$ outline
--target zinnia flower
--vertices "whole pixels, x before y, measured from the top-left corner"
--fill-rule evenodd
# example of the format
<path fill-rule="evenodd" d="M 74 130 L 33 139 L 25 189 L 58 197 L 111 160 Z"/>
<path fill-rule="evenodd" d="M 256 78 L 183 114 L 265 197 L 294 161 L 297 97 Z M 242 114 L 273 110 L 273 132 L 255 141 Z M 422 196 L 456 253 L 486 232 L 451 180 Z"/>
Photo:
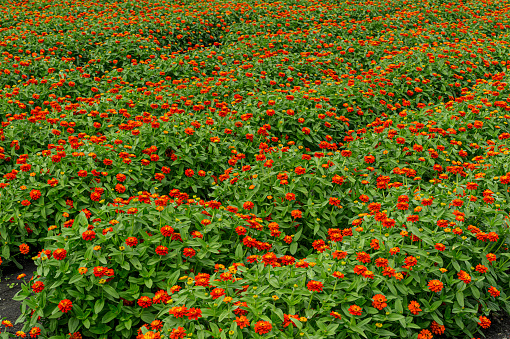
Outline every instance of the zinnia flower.
<path fill-rule="evenodd" d="M 408 306 L 408 308 L 412 314 L 417 315 L 423 310 L 421 309 L 420 308 L 420 304 L 419 306 L 418 302 L 413 300 L 413 302 L 412 300 Z"/>
<path fill-rule="evenodd" d="M 243 315 L 240 317 L 236 317 L 236 320 L 234 320 L 237 324 L 240 329 L 244 329 L 242 328 L 246 327 L 250 326 L 250 323 L 248 319 Z"/>
<path fill-rule="evenodd" d="M 310 291 L 322 292 L 323 284 L 322 282 L 311 280 L 312 281 L 308 282 L 307 287 Z"/>
<path fill-rule="evenodd" d="M 373 307 L 378 309 L 381 310 L 387 306 L 387 302 L 386 304 L 387 299 L 384 295 L 380 294 L 376 294 L 372 299 L 373 299 L 372 305 Z"/>
<path fill-rule="evenodd" d="M 437 280 L 431 280 L 430 282 L 429 280 L 428 286 L 429 290 L 433 292 L 440 292 L 443 288 L 444 284 L 441 281 Z"/>
<path fill-rule="evenodd" d="M 152 304 L 152 299 L 150 297 L 146 296 L 143 296 L 138 299 L 138 302 L 137 302 L 140 307 L 145 308 L 150 307 Z"/>
<path fill-rule="evenodd" d="M 255 332 L 259 334 L 264 334 L 269 332 L 272 330 L 272 326 L 270 322 L 260 320 L 260 321 L 257 322 L 254 327 Z"/>
<path fill-rule="evenodd" d="M 361 307 L 360 307 L 356 305 L 351 305 L 348 310 L 351 315 L 358 315 L 358 316 L 362 315 L 362 311 Z"/>
<path fill-rule="evenodd" d="M 72 304 L 71 300 L 67 299 L 64 299 L 59 302 L 58 307 L 59 308 L 61 312 L 66 313 L 72 309 Z"/>

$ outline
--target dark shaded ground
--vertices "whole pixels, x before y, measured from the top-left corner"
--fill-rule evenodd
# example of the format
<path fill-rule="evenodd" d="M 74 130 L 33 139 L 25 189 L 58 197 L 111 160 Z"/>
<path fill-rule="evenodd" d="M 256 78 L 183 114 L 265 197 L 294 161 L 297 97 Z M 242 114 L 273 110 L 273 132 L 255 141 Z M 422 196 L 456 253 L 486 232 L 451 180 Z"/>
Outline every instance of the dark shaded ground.
<path fill-rule="evenodd" d="M 29 281 L 36 269 L 35 265 L 30 259 L 21 262 L 23 269 L 19 269 L 13 264 L 2 267 L 2 275 L 0 278 L 0 319 L 4 317 L 9 320 L 14 324 L 17 318 L 21 315 L 20 302 L 11 300 L 14 296 L 21 288 L 21 281 Z M 18 324 L 11 328 L 7 328 L 7 332 L 14 333 L 22 329 L 23 324 Z M 24 273 L 26 276 L 20 280 L 17 279 L 18 276 Z"/>
<path fill-rule="evenodd" d="M 0 282 L 0 318 L 5 317 L 14 324 L 17 318 L 21 315 L 21 302 L 11 300 L 20 289 L 21 281 L 29 281 L 36 269 L 36 265 L 30 260 L 21 262 L 23 269 L 16 268 L 15 264 L 3 267 L 2 275 Z M 491 327 L 483 331 L 486 339 L 510 339 L 510 316 L 504 312 L 498 313 L 495 312 L 490 315 Z M 12 328 L 8 328 L 7 331 L 13 333 L 22 329 L 23 324 L 15 324 Z M 16 278 L 23 273 L 27 275 L 21 280 Z"/>

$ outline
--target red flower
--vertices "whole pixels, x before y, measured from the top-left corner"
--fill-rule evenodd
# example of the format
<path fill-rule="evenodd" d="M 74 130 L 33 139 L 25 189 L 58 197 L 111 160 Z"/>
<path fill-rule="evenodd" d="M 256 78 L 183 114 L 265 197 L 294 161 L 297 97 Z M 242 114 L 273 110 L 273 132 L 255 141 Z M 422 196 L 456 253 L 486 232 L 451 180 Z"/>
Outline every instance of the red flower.
<path fill-rule="evenodd" d="M 434 321 L 432 321 L 431 326 L 431 332 L 438 335 L 442 335 L 443 334 L 445 330 L 445 326 L 441 325 Z"/>
<path fill-rule="evenodd" d="M 471 282 L 471 278 L 468 273 L 462 270 L 458 273 L 458 277 L 460 281 L 461 279 L 465 284 L 469 284 L 467 283 Z"/>
<path fill-rule="evenodd" d="M 199 317 L 202 317 L 202 313 L 201 309 L 197 308 L 191 308 L 187 311 L 186 315 L 189 319 L 190 320 L 198 320 Z"/>
<path fill-rule="evenodd" d="M 291 215 L 294 219 L 299 218 L 303 217 L 302 216 L 302 211 L 298 210 L 293 210 L 291 213 Z"/>
<path fill-rule="evenodd" d="M 254 203 L 250 201 L 248 201 L 244 203 L 243 206 L 244 209 L 249 210 L 253 209 L 254 205 Z"/>
<path fill-rule="evenodd" d="M 224 295 L 225 295 L 225 290 L 221 288 L 216 288 L 212 290 L 210 294 L 213 300 L 215 300 Z"/>
<path fill-rule="evenodd" d="M 178 339 L 183 338 L 186 336 L 185 329 L 182 327 L 178 327 L 178 329 L 172 329 L 172 331 L 170 334 L 170 339 Z"/>
<path fill-rule="evenodd" d="M 344 278 L 344 274 L 338 271 L 335 271 L 333 274 L 333 276 L 337 278 L 342 279 Z"/>
<path fill-rule="evenodd" d="M 429 290 L 433 292 L 439 292 L 443 289 L 443 285 L 444 286 L 442 282 L 438 280 L 430 280 L 428 284 Z"/>
<path fill-rule="evenodd" d="M 190 248 L 185 248 L 183 251 L 183 255 L 187 257 L 188 257 L 192 258 L 191 257 L 195 256 L 196 252 L 194 249 Z"/>
<path fill-rule="evenodd" d="M 480 273 L 486 273 L 488 270 L 489 269 L 485 266 L 481 264 L 478 264 L 475 269 L 477 271 Z"/>
<path fill-rule="evenodd" d="M 488 292 L 492 295 L 490 296 L 496 297 L 500 295 L 500 291 L 498 291 L 495 287 L 491 286 L 488 290 Z"/>
<path fill-rule="evenodd" d="M 169 311 L 169 314 L 171 314 L 176 318 L 181 318 L 185 316 L 188 310 L 186 306 L 174 306 L 176 307 L 172 307 Z"/>
<path fill-rule="evenodd" d="M 356 305 L 351 305 L 348 310 L 351 315 L 358 315 L 358 316 L 362 315 L 362 311 L 361 307 L 360 307 Z"/>
<path fill-rule="evenodd" d="M 485 329 L 490 327 L 491 323 L 491 322 L 488 318 L 484 316 L 480 316 L 479 319 L 481 321 L 477 323 L 481 326 L 481 327 Z"/>
<path fill-rule="evenodd" d="M 423 310 L 420 309 L 420 305 L 417 302 L 413 300 L 413 302 L 412 300 L 408 306 L 408 308 L 412 314 L 417 315 Z"/>
<path fill-rule="evenodd" d="M 364 252 L 357 252 L 357 255 L 356 260 L 360 261 L 362 263 L 369 263 L 371 261 L 370 256 L 370 255 Z"/>
<path fill-rule="evenodd" d="M 337 312 L 333 311 L 329 314 L 335 318 L 340 319 L 341 319 L 341 315 Z"/>
<path fill-rule="evenodd" d="M 152 299 L 150 297 L 146 296 L 143 296 L 139 298 L 137 304 L 143 308 L 147 308 L 151 306 L 152 304 Z"/>
<path fill-rule="evenodd" d="M 311 280 L 307 285 L 308 290 L 313 291 L 311 292 L 315 291 L 318 292 L 322 292 L 323 284 L 322 282 Z"/>
<path fill-rule="evenodd" d="M 296 170 L 294 170 L 297 175 L 301 175 L 306 173 L 306 169 L 304 167 L 300 166 L 299 166 L 294 169 Z"/>
<path fill-rule="evenodd" d="M 164 246 L 161 245 L 157 247 L 155 251 L 156 251 L 157 254 L 163 256 L 167 254 L 168 254 L 168 248 Z"/>
<path fill-rule="evenodd" d="M 135 237 L 128 237 L 126 240 L 126 245 L 130 247 L 136 246 L 138 243 L 138 239 Z"/>
<path fill-rule="evenodd" d="M 169 237 L 173 235 L 174 233 L 174 229 L 170 226 L 166 225 L 162 227 L 160 231 L 163 236 L 165 237 Z"/>
<path fill-rule="evenodd" d="M 423 329 L 418 335 L 417 339 L 432 339 L 433 337 L 432 333 L 428 330 L 427 329 Z"/>
<path fill-rule="evenodd" d="M 405 261 L 404 261 L 406 265 L 407 266 L 411 267 L 416 265 L 417 263 L 417 259 L 415 257 L 411 256 L 407 257 L 406 257 Z"/>
<path fill-rule="evenodd" d="M 92 230 L 88 230 L 84 232 L 83 231 L 82 236 L 83 240 L 87 241 L 95 239 L 96 235 L 96 233 Z"/>
<path fill-rule="evenodd" d="M 41 334 L 41 329 L 38 327 L 34 327 L 29 331 L 30 337 L 35 338 Z"/>
<path fill-rule="evenodd" d="M 348 253 L 344 251 L 340 251 L 338 250 L 332 253 L 333 258 L 338 259 L 336 260 L 340 260 L 346 257 Z"/>
<path fill-rule="evenodd" d="M 243 315 L 240 317 L 236 317 L 236 320 L 234 320 L 237 324 L 240 329 L 244 329 L 242 328 L 246 327 L 250 326 L 250 323 L 248 319 Z"/>
<path fill-rule="evenodd" d="M 36 281 L 32 286 L 32 291 L 33 289 L 34 293 L 38 293 L 44 290 L 44 283 L 41 281 Z"/>
<path fill-rule="evenodd" d="M 443 251 L 447 248 L 446 247 L 445 245 L 440 243 L 436 243 L 435 248 L 437 250 L 442 252 Z"/>
<path fill-rule="evenodd" d="M 387 299 L 384 295 L 380 294 L 376 294 L 372 299 L 373 299 L 372 305 L 373 307 L 378 309 L 381 310 L 386 307 L 387 307 L 387 302 L 386 304 Z"/>
<path fill-rule="evenodd" d="M 21 253 L 24 254 L 28 254 L 30 250 L 29 246 L 26 244 L 21 244 L 19 247 Z"/>
<path fill-rule="evenodd" d="M 270 322 L 260 320 L 260 321 L 257 322 L 254 327 L 255 332 L 259 334 L 264 334 L 269 332 L 272 330 L 272 326 Z"/>
<path fill-rule="evenodd" d="M 65 259 L 66 255 L 67 255 L 67 251 L 65 249 L 61 249 L 59 248 L 53 252 L 53 257 L 57 260 L 61 260 Z"/>
<path fill-rule="evenodd" d="M 72 309 L 72 304 L 71 300 L 67 299 L 66 299 L 59 301 L 58 307 L 61 312 L 66 313 Z"/>
<path fill-rule="evenodd" d="M 30 197 L 32 200 L 36 200 L 40 198 L 41 196 L 41 192 L 38 190 L 32 190 L 30 193 Z"/>

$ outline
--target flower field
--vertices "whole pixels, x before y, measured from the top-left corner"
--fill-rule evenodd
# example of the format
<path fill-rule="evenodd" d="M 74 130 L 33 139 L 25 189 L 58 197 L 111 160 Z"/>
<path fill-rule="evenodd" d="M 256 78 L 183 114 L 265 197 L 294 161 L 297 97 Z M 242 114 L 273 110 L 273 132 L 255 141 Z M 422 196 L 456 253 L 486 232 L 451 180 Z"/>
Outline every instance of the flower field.
<path fill-rule="evenodd" d="M 143 339 L 166 338 L 476 338 L 491 325 L 490 312 L 510 310 L 510 233 L 510 127 L 510 1 L 413 1 L 217 0 L 181 1 L 47 0 L 2 3 L 0 9 L 0 271 L 32 257 L 38 272 L 27 279 L 14 299 L 22 302 L 22 314 L 17 320 L 1 314 L 0 338 L 132 338 Z M 9 332 L 15 321 L 25 324 L 22 332 Z"/>

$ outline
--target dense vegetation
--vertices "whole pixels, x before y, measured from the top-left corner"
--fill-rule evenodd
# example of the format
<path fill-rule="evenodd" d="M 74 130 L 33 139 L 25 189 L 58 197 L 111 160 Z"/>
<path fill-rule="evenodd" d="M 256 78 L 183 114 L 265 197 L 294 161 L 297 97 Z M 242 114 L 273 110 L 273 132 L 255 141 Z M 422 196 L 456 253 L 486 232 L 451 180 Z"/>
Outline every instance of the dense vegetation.
<path fill-rule="evenodd" d="M 4 2 L 0 7 L 0 239 L 0 268 L 19 264 L 20 257 L 33 258 L 38 271 L 14 298 L 22 301 L 24 332 L 8 333 L 15 319 L 3 319 L 0 337 L 63 338 L 388 338 L 471 338 L 490 325 L 489 313 L 510 308 L 508 235 L 510 202 L 509 127 L 509 3 L 505 1 L 267 1 L 69 1 Z"/>

